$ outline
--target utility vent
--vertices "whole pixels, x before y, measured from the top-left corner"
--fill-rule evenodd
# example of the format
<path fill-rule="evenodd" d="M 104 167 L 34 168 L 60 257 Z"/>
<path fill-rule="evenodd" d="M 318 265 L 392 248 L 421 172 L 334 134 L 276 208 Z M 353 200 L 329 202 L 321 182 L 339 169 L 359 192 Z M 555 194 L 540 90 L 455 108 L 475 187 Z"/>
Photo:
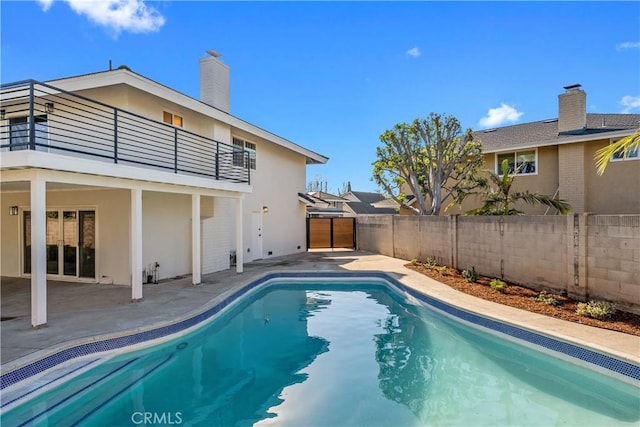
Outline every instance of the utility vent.
<path fill-rule="evenodd" d="M 497 128 L 493 128 L 491 129 L 487 129 L 483 131 L 485 133 L 489 133 L 494 132 L 498 129 Z"/>

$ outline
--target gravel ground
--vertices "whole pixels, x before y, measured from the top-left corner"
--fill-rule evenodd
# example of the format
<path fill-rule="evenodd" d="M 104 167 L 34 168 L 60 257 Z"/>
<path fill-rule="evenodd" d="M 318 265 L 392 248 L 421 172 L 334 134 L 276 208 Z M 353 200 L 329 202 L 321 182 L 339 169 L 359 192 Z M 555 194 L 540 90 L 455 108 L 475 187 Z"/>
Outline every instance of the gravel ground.
<path fill-rule="evenodd" d="M 445 271 L 441 273 L 442 267 L 428 269 L 423 265 L 406 264 L 406 267 L 432 278 L 462 292 L 487 300 L 517 308 L 569 321 L 640 336 L 640 315 L 621 311 L 617 311 L 612 317 L 606 320 L 593 319 L 576 313 L 578 301 L 559 295 L 554 295 L 561 304 L 556 306 L 536 301 L 535 298 L 539 295 L 538 291 L 509 283 L 503 293 L 496 291 L 489 286 L 491 279 L 480 276 L 477 283 L 468 283 L 457 270 L 447 267 Z"/>

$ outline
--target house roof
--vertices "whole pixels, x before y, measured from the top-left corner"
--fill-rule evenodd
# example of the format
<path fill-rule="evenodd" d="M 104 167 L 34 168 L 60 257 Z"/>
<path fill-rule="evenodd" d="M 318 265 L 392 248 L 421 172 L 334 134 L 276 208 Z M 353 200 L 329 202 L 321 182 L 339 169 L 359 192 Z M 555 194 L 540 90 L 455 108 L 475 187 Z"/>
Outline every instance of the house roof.
<path fill-rule="evenodd" d="M 315 191 L 317 192 L 313 192 L 307 193 L 307 194 L 316 198 L 322 199 L 323 201 L 330 202 L 344 202 L 348 201 L 348 200 L 342 197 L 334 195 L 330 193 L 319 191 Z"/>
<path fill-rule="evenodd" d="M 344 197 L 350 200 L 346 202 L 346 206 L 357 215 L 382 215 L 397 214 L 397 210 L 394 208 L 378 208 L 372 205 L 385 200 L 385 196 L 379 193 L 371 192 L 362 192 L 352 191 L 345 194 Z"/>
<path fill-rule="evenodd" d="M 558 133 L 558 118 L 510 126 L 479 131 L 474 132 L 474 138 L 480 140 L 483 145 L 483 152 L 488 153 L 497 152 L 517 148 L 532 148 L 536 147 L 588 141 L 596 139 L 615 138 L 631 134 L 640 127 L 640 114 L 611 114 L 587 113 L 586 118 L 586 128 L 575 131 Z"/>
<path fill-rule="evenodd" d="M 46 83 L 61 89 L 69 91 L 75 91 L 115 85 L 124 84 L 176 103 L 190 109 L 257 136 L 288 149 L 305 156 L 307 164 L 323 164 L 328 161 L 328 157 L 319 154 L 230 114 L 142 75 L 134 72 L 128 67 L 122 66 L 115 69 L 62 78 L 48 81 Z"/>

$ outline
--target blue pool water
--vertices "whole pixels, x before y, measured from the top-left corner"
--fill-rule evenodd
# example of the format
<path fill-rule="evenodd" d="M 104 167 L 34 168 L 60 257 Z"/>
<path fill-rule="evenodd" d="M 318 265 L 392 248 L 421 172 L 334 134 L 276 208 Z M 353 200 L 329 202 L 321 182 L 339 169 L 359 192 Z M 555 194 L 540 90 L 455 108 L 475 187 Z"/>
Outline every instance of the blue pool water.
<path fill-rule="evenodd" d="M 90 426 L 167 425 L 237 426 L 320 426 L 513 425 L 623 426 L 640 424 L 640 388 L 483 332 L 440 315 L 419 304 L 412 304 L 382 284 L 284 283 L 263 288 L 196 332 L 153 348 L 120 355 L 2 415 L 2 425 L 75 425 Z"/>

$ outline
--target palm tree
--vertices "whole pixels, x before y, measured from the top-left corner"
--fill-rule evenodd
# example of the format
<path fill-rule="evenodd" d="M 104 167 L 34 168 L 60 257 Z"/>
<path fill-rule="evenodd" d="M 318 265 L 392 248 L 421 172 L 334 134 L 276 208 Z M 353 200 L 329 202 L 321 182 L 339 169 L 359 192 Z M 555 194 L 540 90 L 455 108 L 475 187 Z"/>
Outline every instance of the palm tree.
<path fill-rule="evenodd" d="M 614 143 L 597 150 L 594 157 L 598 175 L 602 175 L 604 172 L 611 158 L 616 154 L 626 156 L 635 151 L 640 151 L 640 130 L 635 133 L 619 140 Z"/>
<path fill-rule="evenodd" d="M 490 180 L 497 188 L 488 188 L 483 196 L 484 205 L 480 208 L 466 212 L 467 215 L 521 215 L 525 213 L 514 208 L 515 202 L 522 201 L 531 204 L 542 204 L 556 209 L 562 214 L 566 214 L 570 212 L 570 205 L 566 202 L 562 200 L 557 200 L 550 196 L 527 191 L 523 192 L 511 192 L 511 188 L 520 168 L 518 168 L 514 171 L 510 172 L 508 160 L 505 159 L 501 165 L 502 176 L 489 171 L 487 171 Z"/>

